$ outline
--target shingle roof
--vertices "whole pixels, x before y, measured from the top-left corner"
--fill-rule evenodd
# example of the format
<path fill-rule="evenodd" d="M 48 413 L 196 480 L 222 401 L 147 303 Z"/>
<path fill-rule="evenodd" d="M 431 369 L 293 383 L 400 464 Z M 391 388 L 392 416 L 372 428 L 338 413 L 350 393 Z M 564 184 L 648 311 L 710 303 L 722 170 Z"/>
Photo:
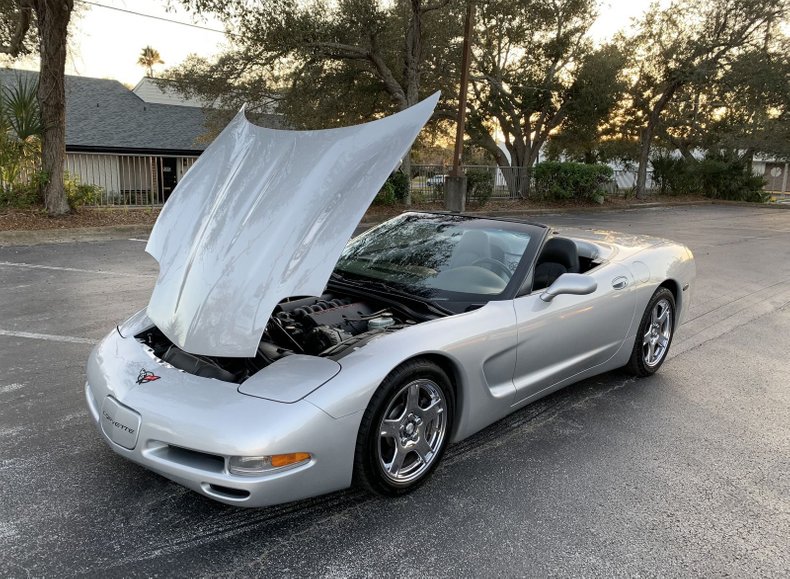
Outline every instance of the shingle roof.
<path fill-rule="evenodd" d="M 204 111 L 200 108 L 162 104 L 146 103 L 118 81 L 66 75 L 66 147 L 72 150 L 130 150 L 137 149 L 157 151 L 203 151 L 207 143 L 200 143 L 196 140 L 206 132 Z M 0 85 L 14 84 L 17 78 L 27 79 L 29 83 L 36 81 L 39 72 L 10 69 L 0 69 Z"/>

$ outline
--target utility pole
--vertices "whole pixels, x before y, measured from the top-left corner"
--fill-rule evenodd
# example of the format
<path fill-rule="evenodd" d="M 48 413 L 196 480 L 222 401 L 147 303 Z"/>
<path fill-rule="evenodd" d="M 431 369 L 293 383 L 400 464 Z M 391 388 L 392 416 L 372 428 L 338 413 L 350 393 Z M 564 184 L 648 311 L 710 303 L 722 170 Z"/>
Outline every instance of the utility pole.
<path fill-rule="evenodd" d="M 461 164 L 463 148 L 463 142 L 465 131 L 465 119 L 471 52 L 471 47 L 474 13 L 474 5 L 473 0 L 468 0 L 465 21 L 459 97 L 459 105 L 457 121 L 457 127 L 452 170 L 445 182 L 445 201 L 446 209 L 453 212 L 463 212 L 465 207 L 467 180 L 461 169 Z"/>

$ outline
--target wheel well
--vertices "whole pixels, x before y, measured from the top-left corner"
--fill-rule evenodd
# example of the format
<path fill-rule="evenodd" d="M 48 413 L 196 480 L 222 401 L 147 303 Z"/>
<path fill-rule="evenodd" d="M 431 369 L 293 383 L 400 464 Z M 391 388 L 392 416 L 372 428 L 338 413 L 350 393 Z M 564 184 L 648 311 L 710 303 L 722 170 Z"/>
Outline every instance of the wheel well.
<path fill-rule="evenodd" d="M 681 303 L 682 299 L 681 290 L 680 286 L 678 282 L 672 279 L 667 279 L 658 286 L 668 288 L 672 293 L 675 300 L 676 307 L 675 308 L 675 317 L 677 317 L 681 309 Z"/>
<path fill-rule="evenodd" d="M 455 404 L 453 409 L 455 418 L 454 422 L 452 435 L 454 435 L 459 423 L 460 409 L 463 405 L 460 373 L 456 364 L 450 359 L 442 354 L 434 353 L 418 354 L 402 362 L 401 364 L 417 359 L 424 359 L 432 362 L 441 368 L 449 378 L 455 400 Z"/>

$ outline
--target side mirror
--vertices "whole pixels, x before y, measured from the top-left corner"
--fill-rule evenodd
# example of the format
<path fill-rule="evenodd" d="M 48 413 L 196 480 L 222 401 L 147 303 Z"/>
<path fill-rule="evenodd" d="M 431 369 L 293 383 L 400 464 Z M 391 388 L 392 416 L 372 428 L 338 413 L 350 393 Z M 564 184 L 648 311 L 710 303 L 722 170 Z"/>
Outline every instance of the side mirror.
<path fill-rule="evenodd" d="M 593 293 L 597 288 L 597 282 L 589 275 L 573 273 L 565 273 L 558 277 L 551 286 L 546 289 L 539 297 L 545 302 L 550 302 L 558 295 L 564 294 L 581 295 L 587 295 Z"/>

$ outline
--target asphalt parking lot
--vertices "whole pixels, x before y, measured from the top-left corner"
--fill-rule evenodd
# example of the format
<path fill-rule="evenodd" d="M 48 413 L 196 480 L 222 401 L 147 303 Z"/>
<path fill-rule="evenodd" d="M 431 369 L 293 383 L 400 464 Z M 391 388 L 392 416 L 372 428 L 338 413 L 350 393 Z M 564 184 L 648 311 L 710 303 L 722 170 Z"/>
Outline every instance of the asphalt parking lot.
<path fill-rule="evenodd" d="M 617 371 L 580 383 L 533 404 L 451 448 L 433 478 L 415 493 L 392 501 L 353 490 L 269 509 L 244 510 L 215 503 L 118 457 L 102 442 L 90 421 L 83 398 L 84 364 L 93 344 L 120 321 L 146 304 L 157 270 L 140 239 L 0 248 L 0 577 L 95 575 L 100 576 L 483 576 L 788 576 L 790 565 L 790 210 L 709 205 L 541 216 L 541 222 L 658 235 L 687 243 L 697 258 L 698 276 L 689 320 L 678 331 L 667 362 L 657 376 L 637 381 Z"/>

